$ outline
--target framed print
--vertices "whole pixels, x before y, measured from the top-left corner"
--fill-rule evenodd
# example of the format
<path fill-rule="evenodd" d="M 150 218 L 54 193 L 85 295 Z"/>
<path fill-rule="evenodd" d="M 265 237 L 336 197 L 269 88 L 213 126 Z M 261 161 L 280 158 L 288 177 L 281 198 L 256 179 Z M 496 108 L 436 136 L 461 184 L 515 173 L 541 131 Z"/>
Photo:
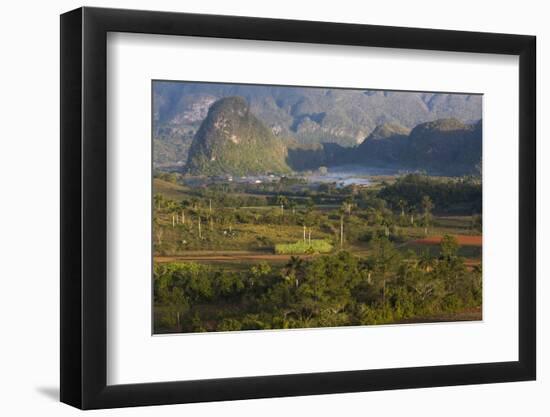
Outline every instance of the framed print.
<path fill-rule="evenodd" d="M 61 16 L 61 401 L 83 409 L 104 408 L 531 380 L 536 377 L 535 256 L 535 38 L 530 36 L 81 7 Z"/>

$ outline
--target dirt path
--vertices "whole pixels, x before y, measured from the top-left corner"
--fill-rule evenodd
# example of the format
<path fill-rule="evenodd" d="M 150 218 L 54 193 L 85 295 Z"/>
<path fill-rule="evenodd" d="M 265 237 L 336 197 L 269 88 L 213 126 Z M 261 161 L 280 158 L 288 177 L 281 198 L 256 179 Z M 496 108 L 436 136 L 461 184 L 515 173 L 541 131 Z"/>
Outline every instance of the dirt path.
<path fill-rule="evenodd" d="M 190 253 L 183 256 L 158 256 L 154 257 L 154 261 L 159 263 L 183 261 L 212 261 L 214 262 L 219 261 L 223 262 L 240 261 L 288 261 L 292 255 L 285 255 L 251 252 L 225 252 L 223 253 L 195 253 L 197 254 Z M 311 258 L 316 255 L 300 255 L 300 258 L 307 259 Z"/>
<path fill-rule="evenodd" d="M 464 246 L 482 246 L 482 235 L 453 235 L 457 240 L 458 244 Z M 425 238 L 413 241 L 413 243 L 432 245 L 438 244 L 442 241 L 442 236 L 430 236 Z"/>
<path fill-rule="evenodd" d="M 193 253 L 191 252 L 185 255 L 169 256 L 155 256 L 154 261 L 158 263 L 177 262 L 187 262 L 191 261 L 208 262 L 227 262 L 254 261 L 259 262 L 263 261 L 278 262 L 284 262 L 289 260 L 292 255 L 272 254 L 268 253 L 248 252 L 226 252 L 222 253 L 210 252 L 199 252 Z M 477 259 L 466 259 L 465 263 L 467 267 L 472 267 L 481 263 L 481 260 Z M 303 259 L 310 259 L 318 255 L 298 255 Z"/>

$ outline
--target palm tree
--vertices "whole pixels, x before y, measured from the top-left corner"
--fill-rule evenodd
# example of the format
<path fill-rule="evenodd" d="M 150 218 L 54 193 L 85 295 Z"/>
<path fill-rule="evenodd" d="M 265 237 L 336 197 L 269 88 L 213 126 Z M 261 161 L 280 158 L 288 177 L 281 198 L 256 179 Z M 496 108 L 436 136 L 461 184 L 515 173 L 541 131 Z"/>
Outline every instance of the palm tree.
<path fill-rule="evenodd" d="M 306 229 L 307 227 L 309 245 L 311 245 L 311 238 L 312 228 L 318 223 L 318 219 L 315 213 L 314 209 L 314 205 L 309 205 L 308 203 L 304 217 L 303 223 L 304 227 L 304 243 L 305 241 Z"/>
<path fill-rule="evenodd" d="M 201 221 L 201 217 L 199 213 L 198 220 L 198 234 L 200 239 L 202 239 Z"/>
<path fill-rule="evenodd" d="M 294 279 L 296 288 L 298 287 L 304 271 L 303 271 L 305 263 L 300 257 L 295 256 L 291 256 L 288 262 L 285 266 L 284 270 L 284 274 L 287 279 Z"/>
<path fill-rule="evenodd" d="M 290 199 L 288 203 L 288 207 L 292 210 L 292 214 L 295 215 L 296 203 L 293 199 Z"/>
<path fill-rule="evenodd" d="M 367 273 L 367 282 L 369 285 L 372 284 L 372 275 L 375 271 L 375 266 L 371 259 L 363 259 L 359 261 L 360 268 Z"/>
<path fill-rule="evenodd" d="M 424 231 L 426 236 L 428 233 L 428 227 L 431 214 L 431 210 L 432 210 L 434 206 L 432 201 L 430 197 L 426 195 L 424 195 L 421 202 L 424 212 L 424 224 L 425 228 Z"/>
<path fill-rule="evenodd" d="M 416 207 L 413 205 L 408 208 L 408 212 L 410 217 L 410 222 L 411 226 L 414 226 L 414 221 L 415 211 Z"/>
<path fill-rule="evenodd" d="M 385 217 L 381 220 L 381 224 L 384 228 L 384 233 L 386 237 L 389 237 L 390 235 L 390 227 L 391 227 L 393 223 L 390 217 Z"/>
<path fill-rule="evenodd" d="M 277 204 L 280 205 L 281 210 L 281 214 L 284 215 L 284 209 L 285 205 L 288 205 L 288 199 L 284 196 L 279 195 L 278 197 L 277 195 Z"/>
<path fill-rule="evenodd" d="M 400 215 L 402 219 L 405 215 L 405 210 L 406 204 L 405 200 L 401 199 L 398 201 L 398 205 L 401 211 L 401 213 Z"/>
<path fill-rule="evenodd" d="M 343 207 L 345 211 L 346 211 L 348 215 L 351 215 L 351 211 L 354 205 L 353 201 L 351 198 L 347 198 L 343 203 Z"/>
<path fill-rule="evenodd" d="M 193 210 L 197 210 L 198 209 L 200 205 L 200 200 L 194 197 L 191 200 L 191 208 L 192 206 Z"/>
<path fill-rule="evenodd" d="M 339 211 L 340 217 L 340 247 L 341 251 L 343 249 L 344 241 L 344 220 L 345 210 L 345 206 L 342 206 Z"/>
<path fill-rule="evenodd" d="M 155 217 L 153 221 L 153 228 L 154 234 L 157 240 L 157 244 L 160 245 L 162 244 L 163 230 L 158 219 Z"/>
<path fill-rule="evenodd" d="M 160 193 L 156 193 L 154 196 L 154 203 L 157 210 L 160 210 L 161 206 L 165 199 L 164 200 L 164 195 Z"/>

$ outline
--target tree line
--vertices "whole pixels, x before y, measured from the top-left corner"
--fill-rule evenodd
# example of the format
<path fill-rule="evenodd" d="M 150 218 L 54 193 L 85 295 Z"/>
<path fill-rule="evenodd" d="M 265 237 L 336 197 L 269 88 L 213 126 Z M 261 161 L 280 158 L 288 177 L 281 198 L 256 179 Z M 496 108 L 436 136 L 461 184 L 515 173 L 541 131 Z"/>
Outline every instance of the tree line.
<path fill-rule="evenodd" d="M 438 255 L 399 252 L 386 237 L 376 237 L 371 244 L 372 250 L 369 256 L 357 256 L 345 251 L 309 259 L 294 256 L 281 267 L 264 263 L 252 265 L 242 272 L 192 262 L 155 264 L 154 272 L 155 332 L 190 332 L 269 329 L 363 325 L 399 322 L 405 320 L 454 313 L 481 305 L 482 288 L 481 267 L 468 268 L 458 253 L 458 244 L 452 236 L 444 236 Z"/>

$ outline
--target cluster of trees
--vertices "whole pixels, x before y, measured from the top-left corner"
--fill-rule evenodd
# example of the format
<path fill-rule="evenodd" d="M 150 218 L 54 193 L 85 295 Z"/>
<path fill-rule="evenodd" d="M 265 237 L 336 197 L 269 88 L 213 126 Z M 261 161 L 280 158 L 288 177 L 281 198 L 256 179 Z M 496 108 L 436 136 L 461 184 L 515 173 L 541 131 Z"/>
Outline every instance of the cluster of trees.
<path fill-rule="evenodd" d="M 171 263 L 154 265 L 155 332 L 192 332 L 315 327 L 380 324 L 452 313 L 481 305 L 482 284 L 480 267 L 468 268 L 458 253 L 458 245 L 454 237 L 444 236 L 438 256 L 432 256 L 427 252 L 421 255 L 400 253 L 386 237 L 376 238 L 371 242 L 372 254 L 367 257 L 360 257 L 344 251 L 307 260 L 293 256 L 282 268 L 259 263 L 244 271 L 234 271 L 193 263 Z"/>
<path fill-rule="evenodd" d="M 170 172 L 156 171 L 154 174 L 154 178 L 157 178 L 170 183 L 175 183 L 177 184 L 182 177 L 182 175 L 176 172 Z"/>
<path fill-rule="evenodd" d="M 481 213 L 482 207 L 482 187 L 480 179 L 472 177 L 465 177 L 454 179 L 441 179 L 419 174 L 410 174 L 397 179 L 393 184 L 384 186 L 378 194 L 378 197 L 384 200 L 392 207 L 399 207 L 406 206 L 409 210 L 416 209 L 424 205 L 423 199 L 429 197 L 435 206 L 439 211 L 448 213 L 477 214 Z"/>

